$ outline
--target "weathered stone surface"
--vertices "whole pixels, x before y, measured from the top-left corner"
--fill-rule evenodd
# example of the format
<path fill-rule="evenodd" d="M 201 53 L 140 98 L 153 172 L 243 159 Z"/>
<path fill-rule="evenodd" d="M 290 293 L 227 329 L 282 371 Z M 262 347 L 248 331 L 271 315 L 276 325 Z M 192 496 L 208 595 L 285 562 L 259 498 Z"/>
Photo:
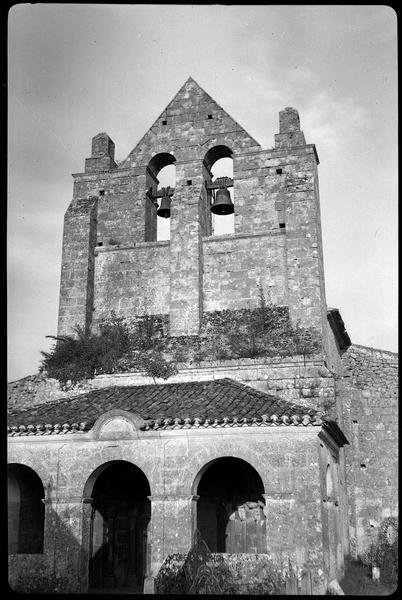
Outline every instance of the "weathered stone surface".
<path fill-rule="evenodd" d="M 104 132 L 93 139 L 92 157 L 88 159 L 85 173 L 75 174 L 73 207 L 76 198 L 98 197 L 96 242 L 90 241 L 89 256 L 92 262 L 90 279 L 94 280 L 93 303 L 90 294 L 77 304 L 83 293 L 84 283 L 68 274 L 69 285 L 63 283 L 60 319 L 62 331 L 82 321 L 83 302 L 87 308 L 87 322 L 95 321 L 112 309 L 126 318 L 133 311 L 170 314 L 172 334 L 197 333 L 202 312 L 219 308 L 255 306 L 261 286 L 273 302 L 289 306 L 292 318 L 306 326 L 317 327 L 325 336 L 326 322 L 322 259 L 320 223 L 318 209 L 317 159 L 310 146 L 305 144 L 296 109 L 285 109 L 280 116 L 280 136 L 289 141 L 265 151 L 190 78 L 126 159 L 117 166 L 114 162 L 114 144 Z M 220 155 L 233 157 L 234 233 L 222 238 L 211 235 L 211 215 L 204 183 L 210 176 L 210 166 Z M 170 241 L 156 248 L 152 242 L 156 232 L 155 208 L 146 196 L 147 189 L 156 187 L 158 169 L 168 163 L 176 165 L 176 183 L 171 206 Z M 67 230 L 62 270 L 73 260 L 75 241 Z M 77 228 L 78 239 L 83 243 L 84 238 Z M 100 162 L 106 160 L 113 161 L 109 166 Z"/>
<path fill-rule="evenodd" d="M 397 484 L 398 480 L 398 356 L 394 353 L 353 345 L 343 356 L 343 376 L 337 385 L 338 410 L 339 422 L 352 445 L 345 455 L 346 477 L 349 505 L 349 528 L 355 554 L 361 554 L 375 541 L 382 521 L 389 516 L 397 516 L 398 512 Z"/>
<path fill-rule="evenodd" d="M 341 579 L 344 555 L 362 553 L 375 538 L 383 519 L 397 514 L 397 362 L 394 354 L 357 346 L 345 349 L 327 319 L 318 184 L 318 156 L 314 144 L 306 144 L 296 108 L 281 110 L 274 148 L 265 150 L 190 77 L 126 159 L 118 164 L 114 161 L 114 144 L 106 133 L 95 135 L 84 172 L 75 174 L 73 199 L 65 214 L 58 335 L 73 333 L 74 326 L 95 330 L 100 319 L 114 311 L 118 316 L 161 315 L 169 323 L 171 336 L 197 334 L 204 315 L 219 310 L 258 307 L 261 289 L 270 301 L 287 309 L 293 322 L 318 331 L 322 342 L 318 354 L 180 364 L 170 383 L 204 382 L 229 378 L 309 411 L 319 411 L 337 423 L 335 428 L 320 420 L 313 426 L 295 421 L 260 427 L 255 423 L 201 423 L 193 414 L 191 422 L 145 423 L 140 411 L 109 407 L 88 430 L 86 422 L 92 414 L 81 395 L 107 397 L 114 385 L 129 393 L 129 386 L 150 386 L 156 382 L 142 373 L 102 375 L 67 392 L 60 389 L 58 382 L 37 374 L 9 384 L 8 403 L 11 411 L 38 407 L 38 414 L 52 416 L 52 423 L 18 423 L 10 430 L 9 467 L 31 468 L 43 484 L 45 507 L 43 554 L 12 554 L 9 558 L 9 582 L 15 591 L 87 592 L 93 541 L 102 548 L 102 527 L 115 532 L 117 557 L 127 545 L 128 530 L 137 532 L 137 557 L 145 566 L 136 589 L 152 592 L 155 575 L 167 554 L 188 552 L 196 526 L 199 483 L 211 465 L 224 458 L 241 459 L 261 477 L 267 545 L 260 549 L 279 566 L 285 561 L 311 574 L 314 593 L 325 593 L 329 581 Z M 135 489 L 142 476 L 142 503 L 130 508 L 131 529 L 125 530 L 121 523 L 129 521 L 125 504 L 116 531 L 110 514 L 97 515 L 102 508 L 95 488 L 109 466 L 125 463 L 139 468 L 125 491 Z M 212 236 L 210 180 L 213 164 L 219 157 L 233 158 L 234 233 Z M 170 240 L 158 241 L 156 205 L 152 197 L 158 186 L 158 172 L 166 165 L 175 165 L 176 181 L 171 199 Z M 79 423 L 54 422 L 62 400 L 73 396 L 82 401 Z M 150 522 L 135 526 L 138 510 L 150 505 Z M 201 399 L 194 391 L 195 407 L 216 406 L 207 392 Z M 125 561 L 114 574 L 109 555 L 110 572 L 101 575 L 121 583 Z M 231 395 L 225 392 L 221 407 L 230 409 Z M 93 533 L 95 515 L 101 525 L 96 540 Z M 244 393 L 243 402 L 254 403 L 252 392 Z M 193 387 L 189 384 L 187 400 L 191 403 Z M 12 531 L 19 530 L 13 511 Z M 148 403 L 153 392 L 143 394 Z M 253 414 L 254 405 L 243 410 Z"/>
<path fill-rule="evenodd" d="M 221 456 L 229 456 L 243 459 L 257 470 L 265 488 L 266 512 L 270 525 L 267 535 L 267 549 L 277 554 L 286 547 L 303 550 L 305 559 L 309 558 L 312 568 L 320 568 L 320 558 L 316 555 L 321 535 L 321 505 L 318 428 L 293 429 L 290 435 L 276 428 L 264 433 L 255 431 L 237 432 L 232 430 L 222 435 L 219 431 L 203 430 L 190 437 L 186 431 L 164 432 L 143 432 L 138 439 L 132 438 L 128 443 L 113 445 L 113 441 L 88 439 L 81 438 L 69 443 L 57 437 L 53 442 L 15 438 L 10 447 L 10 462 L 27 464 L 40 475 L 49 501 L 45 530 L 45 556 L 52 555 L 57 565 L 58 573 L 46 572 L 47 577 L 54 582 L 63 575 L 67 579 L 65 591 L 84 591 L 87 583 L 83 561 L 88 564 L 88 541 L 83 534 L 89 528 L 84 499 L 88 497 L 88 479 L 97 468 L 111 461 L 121 460 L 133 463 L 143 471 L 150 485 L 152 513 L 152 549 L 150 569 L 154 576 L 163 560 L 170 553 L 185 552 L 190 548 L 195 522 L 193 502 L 197 491 L 197 477 L 204 467 Z M 14 572 L 18 567 L 18 558 L 11 565 L 13 581 L 23 576 Z M 65 547 L 69 549 L 67 562 Z"/>

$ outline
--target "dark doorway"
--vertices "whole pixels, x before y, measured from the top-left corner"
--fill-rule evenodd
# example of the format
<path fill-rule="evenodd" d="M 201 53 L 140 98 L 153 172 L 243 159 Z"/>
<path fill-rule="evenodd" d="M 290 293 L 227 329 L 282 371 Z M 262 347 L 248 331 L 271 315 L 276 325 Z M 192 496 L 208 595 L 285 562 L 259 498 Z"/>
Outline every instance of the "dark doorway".
<path fill-rule="evenodd" d="M 116 461 L 107 466 L 96 479 L 92 493 L 93 498 L 91 519 L 90 540 L 89 589 L 129 589 L 136 593 L 142 592 L 147 563 L 148 545 L 147 540 L 151 511 L 149 498 L 150 490 L 148 480 L 142 471 L 133 464 L 122 461 Z"/>
<path fill-rule="evenodd" d="M 260 477 L 254 468 L 245 461 L 235 458 L 223 458 L 218 460 L 206 469 L 199 482 L 197 492 L 199 496 L 197 504 L 197 527 L 211 552 L 234 553 L 266 553 L 266 518 L 264 512 L 264 488 Z"/>
<path fill-rule="evenodd" d="M 38 475 L 29 467 L 19 464 L 9 464 L 8 469 L 8 554 L 35 554 L 43 552 L 44 525 L 44 490 L 42 482 Z"/>

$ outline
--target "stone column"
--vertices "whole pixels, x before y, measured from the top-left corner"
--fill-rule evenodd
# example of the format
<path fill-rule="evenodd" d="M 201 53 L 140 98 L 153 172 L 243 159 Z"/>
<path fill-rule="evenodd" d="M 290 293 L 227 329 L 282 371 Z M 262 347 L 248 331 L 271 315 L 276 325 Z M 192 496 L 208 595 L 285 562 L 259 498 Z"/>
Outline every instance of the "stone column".
<path fill-rule="evenodd" d="M 87 591 L 88 581 L 89 537 L 91 506 L 91 499 L 79 497 L 65 497 L 57 499 L 45 499 L 45 529 L 44 550 L 48 555 L 56 592 L 66 593 L 79 593 Z"/>
<path fill-rule="evenodd" d="M 177 184 L 171 206 L 170 268 L 170 336 L 191 335 L 198 335 L 202 310 L 202 268 L 201 205 L 202 201 L 201 188 L 203 184 L 200 160 L 188 163 L 176 163 L 176 170 Z"/>
<path fill-rule="evenodd" d="M 106 573 L 104 574 L 103 581 L 105 587 L 109 587 L 111 588 L 115 587 L 116 581 L 114 573 L 114 523 L 116 510 L 115 507 L 109 507 L 107 511 L 108 542 L 107 555 L 107 562 Z"/>
<path fill-rule="evenodd" d="M 89 554 L 91 529 L 92 498 L 82 498 L 81 501 L 82 519 L 81 542 L 80 577 L 79 575 L 81 592 L 87 592 L 89 584 L 89 562 L 90 558 Z"/>
<path fill-rule="evenodd" d="M 137 508 L 135 507 L 128 512 L 129 522 L 129 535 L 128 566 L 126 585 L 132 587 L 137 585 L 136 568 L 135 560 L 136 558 L 136 530 L 137 512 Z"/>
<path fill-rule="evenodd" d="M 279 134 L 275 134 L 275 150 L 272 155 L 284 161 L 286 168 L 279 191 L 278 198 L 286 228 L 286 264 L 288 303 L 291 316 L 294 322 L 299 320 L 303 326 L 314 327 L 322 337 L 326 324 L 326 311 L 320 209 L 317 165 L 319 161 L 314 145 L 306 143 L 303 132 L 300 127 L 300 121 L 297 109 L 288 107 L 279 112 Z M 291 161 L 287 160 L 287 155 L 291 155 Z"/>
<path fill-rule="evenodd" d="M 195 506 L 198 496 L 179 495 L 169 495 L 149 496 L 151 503 L 151 564 L 147 566 L 147 574 L 144 586 L 144 593 L 154 593 L 154 580 L 164 560 L 169 554 L 178 553 L 186 554 L 191 548 L 193 534 L 195 530 Z"/>
<path fill-rule="evenodd" d="M 313 594 L 325 594 L 324 575 L 324 563 L 321 515 L 315 502 L 307 502 L 299 497 L 299 492 L 295 493 L 290 491 L 272 491 L 263 495 L 265 499 L 265 512 L 267 520 L 267 550 L 273 557 L 279 568 L 288 567 L 289 561 L 293 567 L 301 568 L 307 564 L 312 576 Z M 313 493 L 320 502 L 320 489 L 313 480 L 310 485 L 310 489 L 318 488 Z"/>
<path fill-rule="evenodd" d="M 89 329 L 91 324 L 93 308 L 94 278 L 94 250 L 96 242 L 97 228 L 97 197 L 85 199 L 74 199 L 66 211 L 64 221 L 62 259 L 58 325 L 58 336 L 72 334 L 74 325 L 78 324 L 85 330 Z"/>
<path fill-rule="evenodd" d="M 265 502 L 265 506 L 264 511 L 266 519 L 267 551 L 277 557 L 278 561 L 282 559 L 282 555 L 284 556 L 293 551 L 295 541 L 293 528 L 291 525 L 290 517 L 295 501 L 292 493 L 288 492 L 270 492 L 263 495 Z"/>

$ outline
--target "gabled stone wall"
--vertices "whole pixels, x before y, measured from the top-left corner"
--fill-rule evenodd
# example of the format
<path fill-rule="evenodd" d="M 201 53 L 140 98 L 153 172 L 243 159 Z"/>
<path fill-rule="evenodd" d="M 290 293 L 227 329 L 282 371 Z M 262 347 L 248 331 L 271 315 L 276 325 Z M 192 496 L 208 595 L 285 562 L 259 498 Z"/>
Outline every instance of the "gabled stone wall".
<path fill-rule="evenodd" d="M 223 308 L 251 308 L 257 305 L 260 287 L 273 303 L 288 306 L 293 321 L 320 331 L 327 353 L 325 299 L 318 182 L 318 158 L 314 145 L 306 143 L 297 111 L 289 107 L 279 113 L 279 133 L 275 135 L 275 147 L 265 150 L 190 77 L 125 160 L 117 164 L 114 160 L 114 144 L 105 132 L 93 137 L 91 158 L 86 161 L 85 172 L 74 175 L 74 199 L 66 214 L 63 254 L 59 334 L 70 332 L 75 323 L 93 326 L 112 309 L 125 318 L 135 314 L 158 313 L 169 314 L 171 335 L 197 335 L 203 312 Z M 214 161 L 222 156 L 233 158 L 234 233 L 222 236 L 211 236 L 210 192 L 206 188 Z M 155 242 L 156 208 L 149 196 L 149 190 L 157 190 L 159 169 L 168 163 L 176 166 L 176 182 L 171 204 L 170 242 Z M 78 199 L 82 201 L 96 197 L 96 219 L 88 232 L 83 231 L 83 217 L 74 225 L 74 207 Z M 78 260 L 87 265 L 87 278 L 72 265 Z"/>

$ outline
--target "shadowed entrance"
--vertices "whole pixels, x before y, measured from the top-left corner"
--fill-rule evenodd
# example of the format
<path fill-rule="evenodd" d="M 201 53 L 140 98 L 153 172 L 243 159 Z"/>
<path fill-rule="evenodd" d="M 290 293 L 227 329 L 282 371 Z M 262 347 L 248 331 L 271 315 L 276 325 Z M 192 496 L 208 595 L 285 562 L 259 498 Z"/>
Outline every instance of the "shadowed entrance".
<path fill-rule="evenodd" d="M 147 563 L 147 535 L 151 512 L 149 499 L 150 491 L 148 480 L 142 471 L 133 464 L 122 461 L 116 461 L 103 467 L 93 486 L 92 496 L 93 500 L 90 529 L 89 591 L 98 590 L 120 590 L 129 589 L 134 592 L 142 592 Z"/>
<path fill-rule="evenodd" d="M 260 477 L 254 468 L 242 459 L 226 457 L 218 460 L 206 469 L 202 475 L 198 485 L 197 492 L 199 499 L 197 503 L 197 527 L 211 552 L 234 553 L 261 553 L 266 552 L 266 518 L 264 512 L 264 488 Z"/>
<path fill-rule="evenodd" d="M 44 497 L 44 489 L 41 480 L 34 470 L 22 464 L 9 464 L 8 469 L 8 554 L 38 554 L 43 553 L 44 523 L 44 505 L 42 501 Z"/>

